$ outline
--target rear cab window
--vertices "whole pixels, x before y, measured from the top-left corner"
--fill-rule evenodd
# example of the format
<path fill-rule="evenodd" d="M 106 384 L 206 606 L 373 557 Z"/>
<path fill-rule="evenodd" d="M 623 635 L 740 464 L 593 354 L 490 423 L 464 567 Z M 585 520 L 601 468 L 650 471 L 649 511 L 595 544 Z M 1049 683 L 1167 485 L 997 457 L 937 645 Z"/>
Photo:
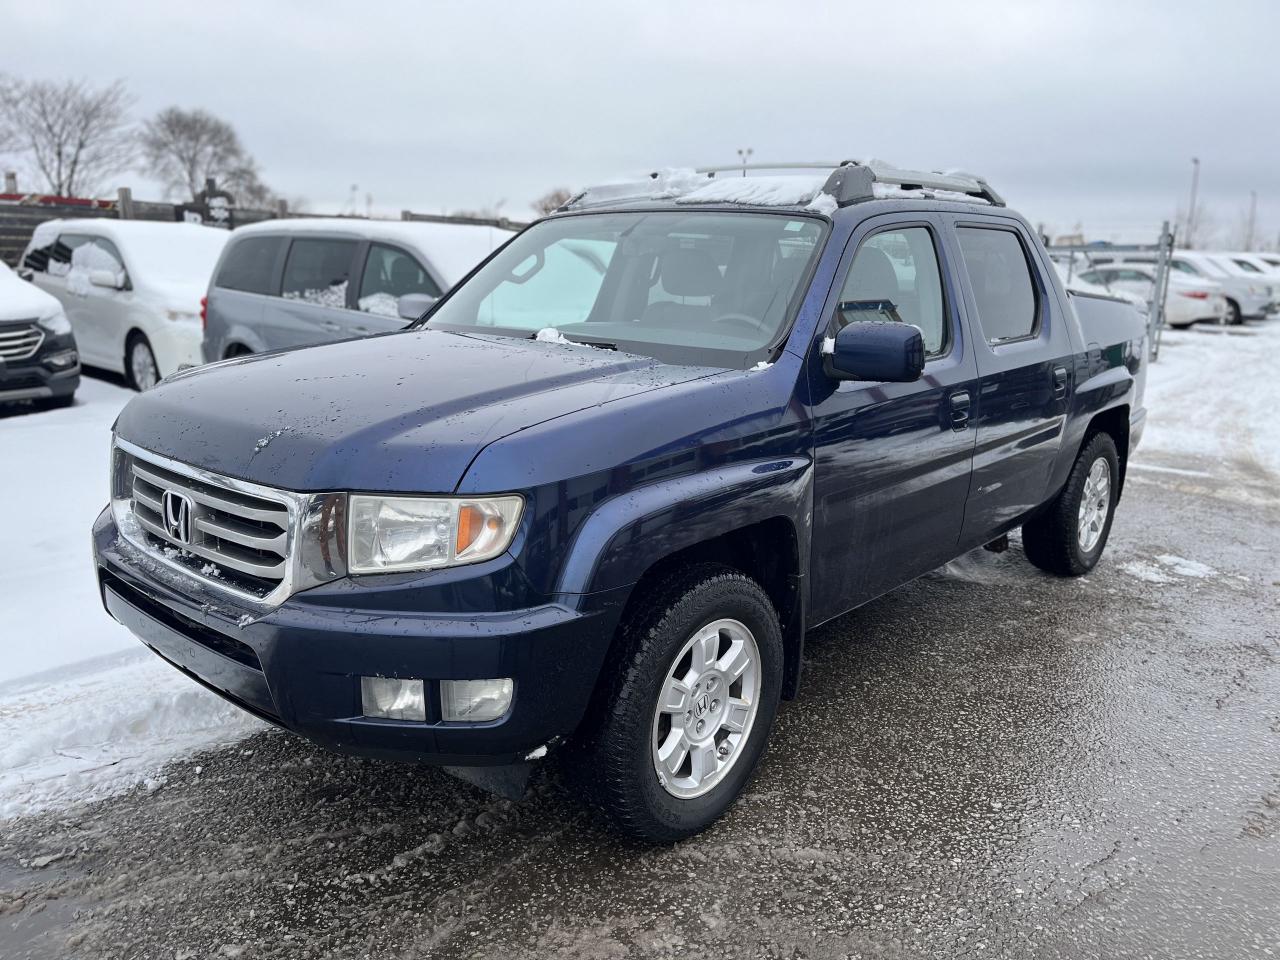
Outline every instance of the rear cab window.
<path fill-rule="evenodd" d="M 994 345 L 1028 339 L 1037 335 L 1040 327 L 1039 297 L 1025 246 L 1019 234 L 1013 229 L 995 226 L 957 226 L 956 233 L 977 312 L 978 325 L 988 343 Z"/>
<path fill-rule="evenodd" d="M 282 236 L 245 237 L 233 241 L 220 266 L 213 285 L 220 288 L 258 294 L 271 295 L 276 293 L 276 266 L 287 239 Z"/>

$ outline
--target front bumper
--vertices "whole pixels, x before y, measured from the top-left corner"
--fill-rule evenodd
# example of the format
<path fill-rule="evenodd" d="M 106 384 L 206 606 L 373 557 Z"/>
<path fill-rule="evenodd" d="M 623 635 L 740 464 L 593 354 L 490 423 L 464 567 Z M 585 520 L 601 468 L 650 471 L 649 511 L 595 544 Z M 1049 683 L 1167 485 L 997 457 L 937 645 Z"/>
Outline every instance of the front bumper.
<path fill-rule="evenodd" d="M 50 359 L 75 350 L 76 344 L 71 334 L 46 336 L 34 356 L 21 360 L 0 360 L 0 401 L 61 398 L 73 395 L 78 387 L 81 370 L 78 358 L 69 366 L 55 366 Z"/>
<path fill-rule="evenodd" d="M 457 614 L 416 612 L 410 596 L 397 596 L 379 614 L 352 602 L 359 586 L 343 580 L 296 594 L 267 613 L 154 562 L 120 535 L 107 509 L 94 524 L 93 541 L 100 588 L 106 609 L 156 653 L 210 689 L 255 714 L 334 750 L 360 755 L 459 766 L 518 763 L 539 746 L 572 733 L 586 709 L 625 597 L 598 595 L 577 609 L 556 602 L 519 610 Z M 511 710 L 499 721 L 472 724 L 442 723 L 439 711 L 439 680 L 513 677 L 515 690 Z M 360 675 L 423 678 L 429 691 L 427 723 L 366 718 L 361 715 L 359 680 Z"/>

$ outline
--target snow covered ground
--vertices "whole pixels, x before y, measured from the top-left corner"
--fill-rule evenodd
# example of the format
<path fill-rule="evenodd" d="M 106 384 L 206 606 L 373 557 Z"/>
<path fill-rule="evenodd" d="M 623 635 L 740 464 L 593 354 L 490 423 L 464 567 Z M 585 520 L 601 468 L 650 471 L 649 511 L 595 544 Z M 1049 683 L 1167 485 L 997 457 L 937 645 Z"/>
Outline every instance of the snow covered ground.
<path fill-rule="evenodd" d="M 150 653 L 105 612 L 98 597 L 90 554 L 89 529 L 106 500 L 110 427 L 132 391 L 85 376 L 70 409 L 21 413 L 18 407 L 0 412 L 0 647 L 0 818 L 60 802 L 101 797 L 153 775 L 166 760 L 187 750 L 249 733 L 260 724 L 191 682 Z"/>
<path fill-rule="evenodd" d="M 156 776 L 165 761 L 205 746 L 236 740 L 262 725 L 197 686 L 146 651 L 102 610 L 91 568 L 88 530 L 106 499 L 110 424 L 132 393 L 94 378 L 84 379 L 75 408 L 0 417 L 0 651 L 0 819 L 70 801 L 98 798 Z M 1280 475 L 1280 377 L 1275 374 L 1280 353 L 1280 321 L 1242 328 L 1206 328 L 1165 333 L 1160 361 L 1151 367 L 1147 396 L 1149 423 L 1139 461 L 1151 460 L 1150 469 L 1205 471 L 1216 461 L 1229 461 L 1234 468 Z M 938 575 L 952 576 L 951 564 Z"/>

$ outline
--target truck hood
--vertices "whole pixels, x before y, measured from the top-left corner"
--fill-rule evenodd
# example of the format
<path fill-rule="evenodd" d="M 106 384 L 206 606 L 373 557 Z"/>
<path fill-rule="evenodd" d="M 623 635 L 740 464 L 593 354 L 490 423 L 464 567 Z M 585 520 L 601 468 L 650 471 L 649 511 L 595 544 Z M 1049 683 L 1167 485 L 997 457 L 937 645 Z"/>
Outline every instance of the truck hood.
<path fill-rule="evenodd" d="M 228 361 L 177 374 L 126 405 L 115 426 L 118 437 L 158 454 L 229 476 L 295 491 L 346 490 L 445 494 L 455 489 L 475 455 L 490 442 L 539 423 L 612 401 L 722 372 L 711 368 L 668 365 L 643 357 L 587 347 L 426 330 L 419 330 Z"/>

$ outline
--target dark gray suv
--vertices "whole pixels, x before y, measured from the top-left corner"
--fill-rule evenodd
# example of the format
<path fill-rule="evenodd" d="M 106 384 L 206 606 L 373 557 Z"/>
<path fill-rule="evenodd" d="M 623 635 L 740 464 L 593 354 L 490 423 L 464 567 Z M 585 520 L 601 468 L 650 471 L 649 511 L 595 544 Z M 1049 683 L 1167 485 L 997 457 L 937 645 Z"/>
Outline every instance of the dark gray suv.
<path fill-rule="evenodd" d="M 513 234 L 495 226 L 447 223 L 317 218 L 271 221 L 235 230 L 215 270 L 204 308 L 203 358 L 208 362 L 251 353 L 347 339 L 401 329 Z"/>

